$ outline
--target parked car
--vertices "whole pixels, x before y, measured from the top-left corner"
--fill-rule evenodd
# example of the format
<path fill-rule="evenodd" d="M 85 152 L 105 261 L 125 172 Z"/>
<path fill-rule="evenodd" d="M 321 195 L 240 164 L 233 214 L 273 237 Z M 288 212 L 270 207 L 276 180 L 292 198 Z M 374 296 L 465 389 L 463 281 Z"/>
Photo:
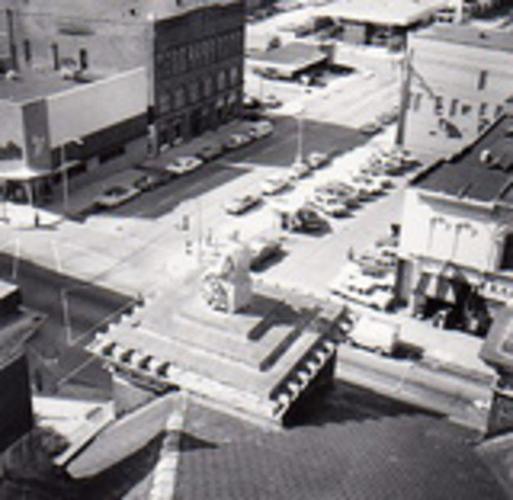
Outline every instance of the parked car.
<path fill-rule="evenodd" d="M 281 192 L 286 189 L 289 185 L 289 180 L 286 176 L 279 174 L 275 174 L 268 177 L 262 181 L 261 185 L 261 189 L 263 194 L 272 195 Z"/>
<path fill-rule="evenodd" d="M 379 123 L 375 122 L 370 122 L 360 127 L 360 132 L 365 135 L 374 135 L 382 131 L 382 127 Z"/>
<path fill-rule="evenodd" d="M 320 185 L 315 188 L 314 193 L 323 194 L 330 196 L 335 196 L 339 198 L 348 208 L 356 208 L 359 206 L 359 202 L 358 191 L 353 187 L 345 183 L 338 181 L 330 181 L 321 185 Z"/>
<path fill-rule="evenodd" d="M 226 202 L 224 206 L 227 213 L 235 215 L 239 215 L 244 213 L 253 207 L 261 203 L 261 196 L 256 194 L 247 194 L 245 195 L 237 196 Z"/>
<path fill-rule="evenodd" d="M 136 179 L 133 183 L 133 186 L 137 189 L 142 192 L 150 191 L 165 184 L 171 180 L 172 176 L 169 172 L 164 171 L 162 172 L 157 172 L 149 174 L 145 174 Z"/>
<path fill-rule="evenodd" d="M 382 193 L 384 189 L 379 181 L 375 180 L 373 177 L 359 174 L 357 174 L 352 176 L 350 181 L 353 185 L 357 186 L 366 191 L 372 196 L 374 196 Z"/>
<path fill-rule="evenodd" d="M 391 309 L 393 304 L 393 292 L 377 287 L 368 286 L 369 280 L 365 280 L 361 279 L 347 284 L 341 283 L 338 288 L 333 287 L 332 292 L 345 298 L 378 310 L 387 311 Z"/>
<path fill-rule="evenodd" d="M 169 164 L 166 168 L 167 171 L 178 176 L 186 174 L 198 169 L 202 166 L 203 162 L 201 159 L 195 156 L 183 156 L 177 158 Z"/>
<path fill-rule="evenodd" d="M 290 180 L 297 180 L 306 176 L 310 174 L 311 171 L 309 165 L 304 161 L 300 160 L 296 160 L 290 168 L 289 175 Z"/>
<path fill-rule="evenodd" d="M 263 106 L 269 109 L 274 109 L 278 108 L 282 105 L 282 101 L 277 98 L 274 94 L 268 94 L 263 98 L 262 102 Z"/>
<path fill-rule="evenodd" d="M 273 124 L 268 120 L 261 120 L 251 125 L 248 132 L 249 136 L 254 139 L 259 139 L 263 138 L 272 134 L 274 130 Z"/>
<path fill-rule="evenodd" d="M 306 204 L 304 206 L 296 208 L 292 207 L 282 207 L 277 209 L 280 217 L 280 222 L 281 228 L 289 231 L 316 232 L 326 229 L 329 225 L 325 219 L 319 215 L 318 211 L 310 205 Z"/>
<path fill-rule="evenodd" d="M 315 169 L 319 168 L 325 165 L 329 162 L 329 156 L 325 153 L 316 151 L 312 151 L 314 152 L 309 153 L 307 157 L 306 161 L 310 168 Z"/>
<path fill-rule="evenodd" d="M 271 258 L 281 254 L 283 250 L 281 241 L 277 238 L 265 237 L 258 237 L 251 240 L 248 245 L 250 253 L 250 263 L 251 269 L 257 269 L 262 266 L 265 262 Z"/>
<path fill-rule="evenodd" d="M 223 149 L 222 145 L 218 143 L 210 143 L 205 145 L 198 151 L 197 156 L 198 157 L 205 162 L 207 162 L 215 159 L 222 155 Z"/>
<path fill-rule="evenodd" d="M 319 192 L 313 194 L 314 195 L 311 201 L 314 207 L 318 209 L 327 215 L 338 217 L 344 216 L 349 214 L 350 212 L 346 204 L 341 197 L 333 194 L 330 194 Z"/>
<path fill-rule="evenodd" d="M 136 187 L 117 185 L 107 189 L 101 194 L 94 199 L 94 205 L 103 208 L 114 208 L 127 202 L 136 197 L 141 192 Z"/>
<path fill-rule="evenodd" d="M 262 104 L 258 98 L 245 94 L 243 98 L 243 102 L 242 104 L 244 109 L 249 110 L 254 110 L 259 109 L 262 105 Z"/>
<path fill-rule="evenodd" d="M 246 145 L 251 142 L 251 137 L 246 134 L 241 132 L 237 132 L 230 135 L 227 140 L 224 141 L 223 145 L 223 149 L 228 151 L 237 149 L 241 147 Z"/>

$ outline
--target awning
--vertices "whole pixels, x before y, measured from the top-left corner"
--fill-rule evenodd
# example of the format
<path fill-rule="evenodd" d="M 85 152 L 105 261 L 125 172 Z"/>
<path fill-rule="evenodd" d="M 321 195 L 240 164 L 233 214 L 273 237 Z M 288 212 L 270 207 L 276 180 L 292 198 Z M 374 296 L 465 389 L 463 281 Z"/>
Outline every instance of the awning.
<path fill-rule="evenodd" d="M 414 291 L 415 294 L 422 295 L 426 297 L 435 299 L 452 304 L 457 302 L 460 286 L 458 282 L 446 278 L 442 276 L 434 275 L 423 272 Z"/>

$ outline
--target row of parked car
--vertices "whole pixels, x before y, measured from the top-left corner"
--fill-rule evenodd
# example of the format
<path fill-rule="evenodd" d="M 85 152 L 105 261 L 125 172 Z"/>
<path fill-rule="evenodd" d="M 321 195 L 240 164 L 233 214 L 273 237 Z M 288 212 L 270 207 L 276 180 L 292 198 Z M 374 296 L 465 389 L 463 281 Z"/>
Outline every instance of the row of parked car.
<path fill-rule="evenodd" d="M 113 208 L 128 202 L 143 192 L 150 191 L 166 184 L 173 178 L 182 176 L 197 170 L 210 161 L 218 158 L 225 153 L 235 150 L 257 140 L 271 135 L 274 130 L 273 124 L 268 120 L 261 120 L 252 123 L 243 130 L 232 133 L 222 142 L 213 141 L 203 145 L 194 155 L 183 155 L 172 160 L 163 168 L 152 168 L 129 184 L 120 184 L 110 187 L 95 198 L 93 203 L 95 207 L 104 209 Z"/>
<path fill-rule="evenodd" d="M 286 173 L 278 173 L 272 174 L 264 179 L 260 185 L 260 189 L 238 195 L 226 202 L 224 206 L 227 213 L 234 215 L 240 215 L 246 212 L 252 208 L 261 204 L 263 200 L 264 196 L 270 196 L 278 194 L 284 191 L 292 185 L 292 183 L 308 175 L 312 171 L 328 164 L 329 162 L 329 156 L 323 152 L 314 151 L 307 155 L 305 161 L 295 162 Z"/>

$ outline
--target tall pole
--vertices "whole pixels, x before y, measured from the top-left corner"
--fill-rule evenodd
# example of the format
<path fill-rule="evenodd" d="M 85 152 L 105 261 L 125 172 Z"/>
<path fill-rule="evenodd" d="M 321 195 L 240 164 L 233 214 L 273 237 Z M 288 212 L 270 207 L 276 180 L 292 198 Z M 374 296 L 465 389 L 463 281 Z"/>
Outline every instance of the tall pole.
<path fill-rule="evenodd" d="M 299 112 L 296 117 L 297 123 L 297 140 L 296 163 L 303 163 L 303 152 L 304 132 L 303 107 Z"/>
<path fill-rule="evenodd" d="M 63 211 L 66 216 L 68 211 L 69 199 L 69 189 L 68 182 L 67 169 L 65 163 L 66 160 L 65 155 L 65 144 L 63 143 L 61 147 L 61 166 L 62 170 L 63 192 Z"/>

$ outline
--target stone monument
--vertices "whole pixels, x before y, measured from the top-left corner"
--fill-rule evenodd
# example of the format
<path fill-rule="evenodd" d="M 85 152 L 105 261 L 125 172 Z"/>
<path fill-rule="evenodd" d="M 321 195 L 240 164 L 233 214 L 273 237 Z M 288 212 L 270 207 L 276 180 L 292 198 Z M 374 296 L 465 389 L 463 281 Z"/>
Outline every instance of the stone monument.
<path fill-rule="evenodd" d="M 201 294 L 206 303 L 214 310 L 233 314 L 245 308 L 251 302 L 252 294 L 252 283 L 250 273 L 250 252 L 247 246 L 237 241 L 233 241 L 221 248 L 212 263 L 203 273 L 201 281 Z"/>

